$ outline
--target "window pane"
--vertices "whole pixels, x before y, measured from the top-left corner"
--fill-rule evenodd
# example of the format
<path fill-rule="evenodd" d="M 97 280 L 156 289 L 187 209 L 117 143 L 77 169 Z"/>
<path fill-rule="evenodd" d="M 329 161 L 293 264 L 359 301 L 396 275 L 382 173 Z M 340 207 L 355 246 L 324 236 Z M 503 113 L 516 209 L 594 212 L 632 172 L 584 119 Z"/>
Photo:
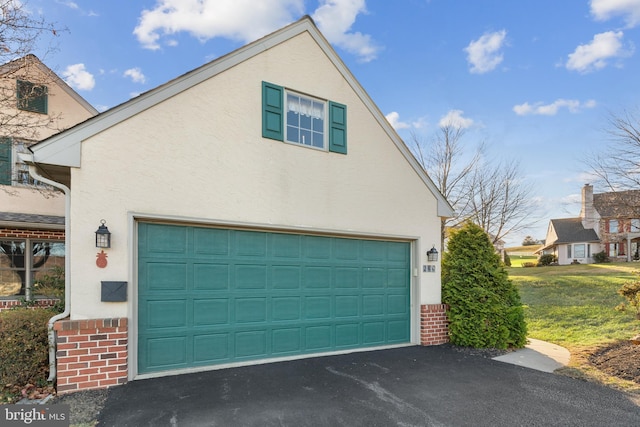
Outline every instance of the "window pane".
<path fill-rule="evenodd" d="M 618 221 L 616 220 L 610 220 L 609 223 L 609 232 L 612 233 L 617 233 L 618 231 Z"/>
<path fill-rule="evenodd" d="M 0 243 L 0 296 L 24 295 L 24 280 L 26 279 L 25 262 L 25 249 L 26 241 L 1 240 Z"/>
<path fill-rule="evenodd" d="M 585 245 L 583 244 L 579 244 L 574 246 L 575 256 L 577 258 L 584 258 L 585 256 Z"/>
<path fill-rule="evenodd" d="M 287 130 L 286 135 L 286 141 L 324 149 L 325 143 L 324 119 L 325 103 L 308 97 L 287 93 L 286 99 L 287 103 L 286 108 L 286 126 Z"/>
<path fill-rule="evenodd" d="M 60 297 L 64 284 L 65 245 L 61 242 L 32 241 L 32 249 L 33 257 L 32 266 L 32 284 L 39 284 L 33 287 L 33 295 L 50 296 Z"/>

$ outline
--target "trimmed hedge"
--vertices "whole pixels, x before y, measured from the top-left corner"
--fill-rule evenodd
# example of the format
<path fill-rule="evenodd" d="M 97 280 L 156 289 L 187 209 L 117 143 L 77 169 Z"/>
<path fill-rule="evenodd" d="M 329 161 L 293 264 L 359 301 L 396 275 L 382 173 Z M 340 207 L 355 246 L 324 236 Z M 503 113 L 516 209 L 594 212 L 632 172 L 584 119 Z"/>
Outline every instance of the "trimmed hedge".
<path fill-rule="evenodd" d="M 505 268 L 484 230 L 473 223 L 468 223 L 460 229 L 453 231 L 448 243 L 448 251 L 444 254 L 442 263 L 443 279 L 442 299 L 448 306 L 450 341 L 456 345 L 480 348 L 496 348 L 523 347 L 526 342 L 526 324 L 524 318 L 524 312 L 517 289 L 509 279 Z"/>
<path fill-rule="evenodd" d="M 40 383 L 47 379 L 49 369 L 48 360 L 48 345 L 47 322 L 55 313 L 49 309 L 32 309 L 21 307 L 0 312 L 0 384 L 2 388 L 8 385 L 24 385 L 28 383 Z"/>

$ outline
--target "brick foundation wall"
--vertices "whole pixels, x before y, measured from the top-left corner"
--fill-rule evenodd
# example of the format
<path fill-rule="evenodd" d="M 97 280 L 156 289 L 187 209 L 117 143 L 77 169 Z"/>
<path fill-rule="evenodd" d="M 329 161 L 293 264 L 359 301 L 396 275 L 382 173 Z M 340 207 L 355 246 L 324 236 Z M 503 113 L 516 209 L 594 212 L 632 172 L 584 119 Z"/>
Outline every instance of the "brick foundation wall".
<path fill-rule="evenodd" d="M 32 302 L 35 304 L 29 308 L 47 308 L 54 305 L 59 301 L 56 299 L 36 299 Z M 22 304 L 22 300 L 14 300 L 6 299 L 4 300 L 0 300 L 0 311 L 7 310 Z"/>
<path fill-rule="evenodd" d="M 36 239 L 57 240 L 64 241 L 65 237 L 65 230 L 32 230 L 28 229 L 6 228 L 0 228 L 0 238 L 32 239 Z"/>
<path fill-rule="evenodd" d="M 57 350 L 57 393 L 62 394 L 82 390 L 105 388 L 126 383 L 128 368 L 128 340 L 127 335 L 128 325 L 127 318 L 76 320 L 62 320 L 55 323 L 54 328 L 56 332 Z"/>
<path fill-rule="evenodd" d="M 430 345 L 440 345 L 449 342 L 448 323 L 447 312 L 448 306 L 445 304 L 427 304 L 425 305 L 421 305 L 420 322 L 420 337 L 421 345 L 427 346 Z"/>

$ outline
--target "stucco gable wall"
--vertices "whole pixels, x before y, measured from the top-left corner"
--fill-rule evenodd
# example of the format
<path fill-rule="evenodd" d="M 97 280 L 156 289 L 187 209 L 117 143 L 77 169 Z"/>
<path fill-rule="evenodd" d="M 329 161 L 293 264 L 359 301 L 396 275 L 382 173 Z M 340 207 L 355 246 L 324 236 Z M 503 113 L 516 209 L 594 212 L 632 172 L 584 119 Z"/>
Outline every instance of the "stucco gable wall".
<path fill-rule="evenodd" d="M 419 239 L 416 253 L 423 254 L 440 239 L 436 199 L 348 84 L 308 34 L 304 33 L 82 142 L 82 168 L 72 170 L 72 318 L 127 316 L 126 304 L 100 304 L 99 299 L 100 280 L 133 280 L 132 250 L 134 233 L 128 214 L 132 212 L 160 216 L 200 219 L 204 221 L 242 223 L 311 230 L 329 230 L 358 234 L 401 236 Z M 348 154 L 344 156 L 261 138 L 261 83 L 263 79 L 310 95 L 346 104 L 348 109 Z M 102 270 L 95 267 L 96 250 L 91 236 L 103 217 L 113 234 L 113 247 L 108 252 L 109 267 Z M 440 275 L 425 273 L 426 279 L 419 293 L 421 303 L 440 303 Z"/>

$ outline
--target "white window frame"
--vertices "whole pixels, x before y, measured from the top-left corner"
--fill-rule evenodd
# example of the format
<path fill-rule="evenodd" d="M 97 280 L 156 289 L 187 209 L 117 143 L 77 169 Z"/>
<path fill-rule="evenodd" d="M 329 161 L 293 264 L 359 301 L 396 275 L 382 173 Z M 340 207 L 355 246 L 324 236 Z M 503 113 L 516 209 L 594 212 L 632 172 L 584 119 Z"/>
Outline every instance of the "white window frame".
<path fill-rule="evenodd" d="M 286 143 L 323 151 L 328 151 L 328 139 L 329 105 L 328 101 L 298 92 L 284 88 L 284 140 Z M 289 95 L 310 101 L 312 102 L 311 114 L 316 113 L 313 108 L 313 103 L 318 103 L 322 105 L 322 147 L 313 145 L 313 137 L 311 144 L 307 144 L 300 141 L 289 140 L 289 113 L 290 109 L 289 104 Z M 310 131 L 313 136 L 313 125 L 312 123 Z M 299 124 L 296 128 L 300 129 Z"/>
<path fill-rule="evenodd" d="M 614 219 L 610 219 L 609 222 L 609 233 L 614 234 L 618 233 L 619 227 L 619 221 Z M 615 227 L 615 231 L 614 229 Z"/>
<path fill-rule="evenodd" d="M 586 245 L 584 244 L 575 244 L 573 250 L 574 248 L 574 258 L 585 258 L 586 252 Z M 580 248 L 581 255 L 579 255 L 579 250 Z"/>

